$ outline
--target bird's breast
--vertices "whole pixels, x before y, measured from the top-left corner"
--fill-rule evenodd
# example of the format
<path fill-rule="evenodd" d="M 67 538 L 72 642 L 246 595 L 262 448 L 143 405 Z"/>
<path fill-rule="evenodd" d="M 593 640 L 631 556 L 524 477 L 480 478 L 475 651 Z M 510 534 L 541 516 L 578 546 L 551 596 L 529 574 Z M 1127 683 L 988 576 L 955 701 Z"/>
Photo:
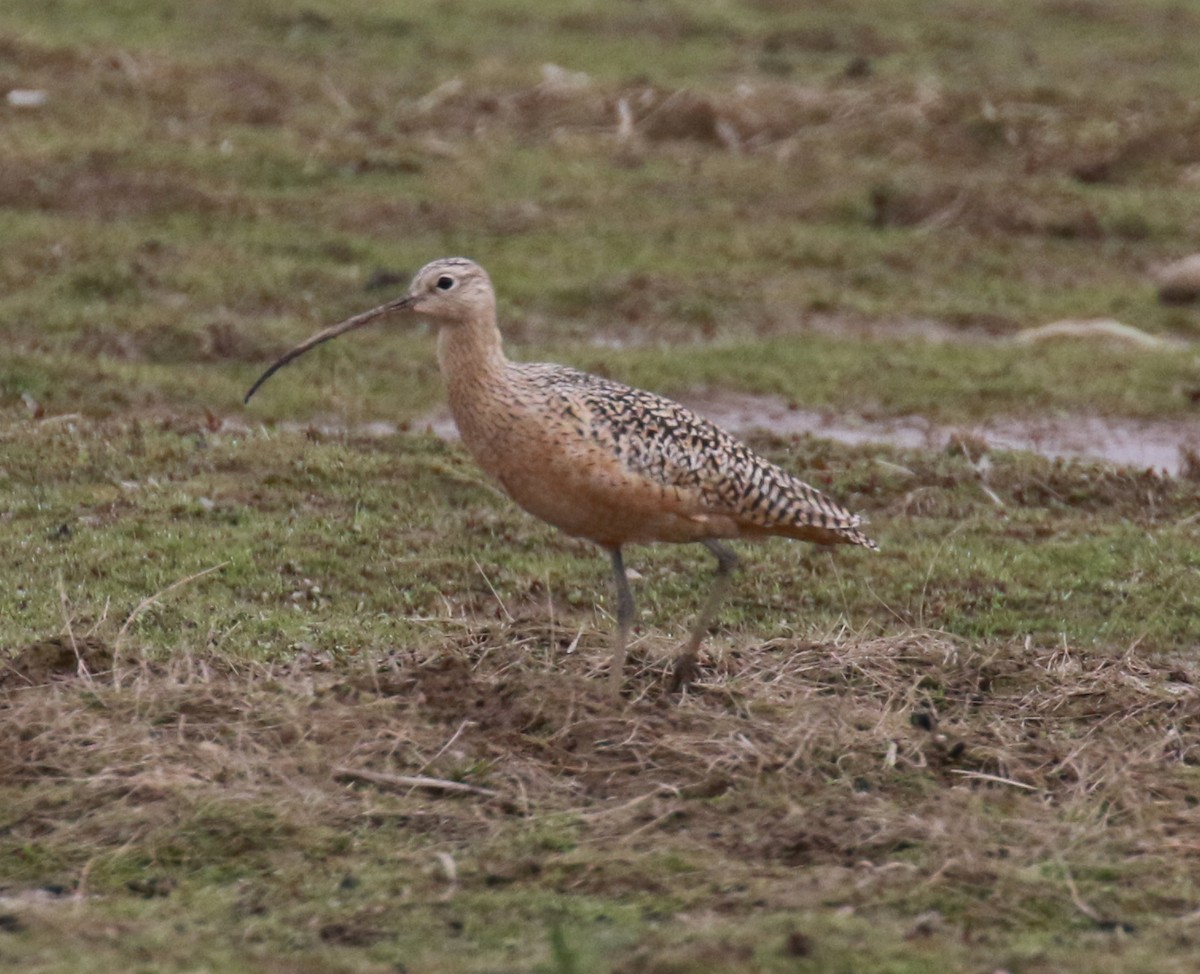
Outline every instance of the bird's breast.
<path fill-rule="evenodd" d="M 736 537 L 737 529 L 733 520 L 707 515 L 692 492 L 658 481 L 630 469 L 615 448 L 591 433 L 587 415 L 573 409 L 556 396 L 539 396 L 537 391 L 509 387 L 488 391 L 477 386 L 464 395 L 451 392 L 450 405 L 463 442 L 481 468 L 522 508 L 564 531 L 607 546 L 656 541 L 695 541 L 708 537 Z"/>

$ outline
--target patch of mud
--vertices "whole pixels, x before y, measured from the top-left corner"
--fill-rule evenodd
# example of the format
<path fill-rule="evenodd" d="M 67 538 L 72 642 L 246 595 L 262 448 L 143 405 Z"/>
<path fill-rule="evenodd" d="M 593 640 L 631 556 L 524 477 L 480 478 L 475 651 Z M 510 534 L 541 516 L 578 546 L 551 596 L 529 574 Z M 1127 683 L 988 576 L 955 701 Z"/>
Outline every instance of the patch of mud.
<path fill-rule="evenodd" d="M 114 657 L 113 648 L 102 640 L 89 636 L 55 636 L 25 646 L 9 659 L 0 659 L 0 689 L 43 685 L 57 680 L 107 678 L 111 673 Z"/>
<path fill-rule="evenodd" d="M 1093 459 L 1121 466 L 1158 470 L 1176 477 L 1185 467 L 1187 451 L 1200 452 L 1200 430 L 1195 423 L 1167 420 L 1142 420 L 1105 417 L 1065 416 L 1034 420 L 996 418 L 980 424 L 941 425 L 917 416 L 875 420 L 790 407 L 781 397 L 723 392 L 713 394 L 680 396 L 679 401 L 739 437 L 762 432 L 786 437 L 810 434 L 852 445 L 879 443 L 906 449 L 943 451 L 953 439 L 980 441 L 995 449 L 1032 452 L 1052 459 Z M 457 431 L 449 413 L 442 408 L 411 423 L 413 429 L 428 429 L 443 439 L 457 440 Z M 379 436 L 388 424 L 374 423 L 370 427 Z"/>

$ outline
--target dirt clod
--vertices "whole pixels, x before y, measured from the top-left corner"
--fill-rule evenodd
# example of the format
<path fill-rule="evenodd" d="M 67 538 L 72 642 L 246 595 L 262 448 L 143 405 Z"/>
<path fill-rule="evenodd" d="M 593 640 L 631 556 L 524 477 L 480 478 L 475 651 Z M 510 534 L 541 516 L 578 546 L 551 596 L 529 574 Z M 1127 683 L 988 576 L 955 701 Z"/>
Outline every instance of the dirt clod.
<path fill-rule="evenodd" d="M 33 643 L 23 648 L 8 660 L 0 660 L 0 688 L 41 685 L 54 680 L 75 679 L 103 679 L 110 676 L 113 664 L 113 649 L 105 642 L 92 636 L 55 636 Z"/>

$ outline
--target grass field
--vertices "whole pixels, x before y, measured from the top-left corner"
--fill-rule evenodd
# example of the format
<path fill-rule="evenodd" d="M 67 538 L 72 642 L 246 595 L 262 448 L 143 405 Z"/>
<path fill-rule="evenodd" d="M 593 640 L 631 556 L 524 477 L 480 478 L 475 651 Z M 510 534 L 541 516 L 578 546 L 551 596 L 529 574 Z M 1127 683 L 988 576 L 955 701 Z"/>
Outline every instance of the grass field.
<path fill-rule="evenodd" d="M 9 0 L 0 14 L 0 91 L 45 95 L 0 99 L 0 550 L 0 969 L 43 972 L 622 972 L 1190 972 L 1200 957 L 1200 460 L 1185 457 L 1180 475 L 996 451 L 966 436 L 936 452 L 759 433 L 752 445 L 870 518 L 880 554 L 777 543 L 741 547 L 744 568 L 713 629 L 701 684 L 681 700 L 663 692 L 671 658 L 701 601 L 712 561 L 701 549 L 661 547 L 630 551 L 640 609 L 626 701 L 603 693 L 613 609 L 605 558 L 522 514 L 480 475 L 462 449 L 425 430 L 443 398 L 428 327 L 378 327 L 325 347 L 285 371 L 244 408 L 240 396 L 268 361 L 321 326 L 395 296 L 427 259 L 462 252 L 489 267 L 513 356 L 566 362 L 673 395 L 765 394 L 801 409 L 872 419 L 921 416 L 941 424 L 1092 417 L 1191 425 L 1200 407 L 1200 309 L 1157 300 L 1154 269 L 1195 250 L 1200 234 L 1200 7 L 1164 0 L 731 2 L 467 0 L 256 2 Z M 1021 331 L 1061 319 L 1114 318 L 1159 342 L 1015 342 Z"/>

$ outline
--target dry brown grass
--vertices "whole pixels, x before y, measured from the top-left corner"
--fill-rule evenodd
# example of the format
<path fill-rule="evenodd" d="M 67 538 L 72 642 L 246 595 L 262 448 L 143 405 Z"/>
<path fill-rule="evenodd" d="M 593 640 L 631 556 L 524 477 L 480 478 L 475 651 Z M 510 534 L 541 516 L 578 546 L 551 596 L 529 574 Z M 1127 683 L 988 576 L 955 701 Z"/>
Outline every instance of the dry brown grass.
<path fill-rule="evenodd" d="M 614 706 L 593 670 L 604 655 L 590 634 L 578 641 L 526 621 L 443 637 L 434 651 L 345 664 L 315 657 L 270 667 L 188 654 L 162 665 L 118 663 L 118 671 L 79 676 L 72 668 L 35 686 L 12 679 L 1 697 L 0 779 L 23 795 L 9 837 L 71 846 L 77 864 L 133 844 L 170 865 L 173 827 L 197 808 L 216 801 L 275 807 L 279 817 L 267 834 L 226 839 L 269 848 L 311 825 L 343 829 L 399 822 L 460 857 L 458 881 L 530 878 L 546 865 L 501 855 L 495 842 L 513 822 L 566 818 L 579 828 L 580 847 L 560 864 L 569 890 L 618 893 L 622 882 L 644 892 L 652 879 L 629 864 L 648 854 L 677 849 L 705 863 L 698 886 L 751 873 L 778 897 L 795 899 L 795 868 L 821 877 L 821 895 L 861 906 L 885 902 L 916 882 L 924 898 L 966 894 L 973 923 L 1021 922 L 1032 869 L 1061 863 L 1060 899 L 1100 925 L 1123 923 L 1128 914 L 1191 912 L 1195 907 L 1182 892 L 1200 854 L 1200 815 L 1193 798 L 1200 744 L 1199 666 L 1053 647 L 970 647 L 931 631 L 871 640 L 840 638 L 820 645 L 784 639 L 728 653 L 710 668 L 700 689 L 680 702 L 663 695 L 657 659 L 635 678 L 638 698 Z M 1089 884 L 1084 897 L 1069 877 L 1109 869 L 1156 877 L 1150 887 Z"/>

